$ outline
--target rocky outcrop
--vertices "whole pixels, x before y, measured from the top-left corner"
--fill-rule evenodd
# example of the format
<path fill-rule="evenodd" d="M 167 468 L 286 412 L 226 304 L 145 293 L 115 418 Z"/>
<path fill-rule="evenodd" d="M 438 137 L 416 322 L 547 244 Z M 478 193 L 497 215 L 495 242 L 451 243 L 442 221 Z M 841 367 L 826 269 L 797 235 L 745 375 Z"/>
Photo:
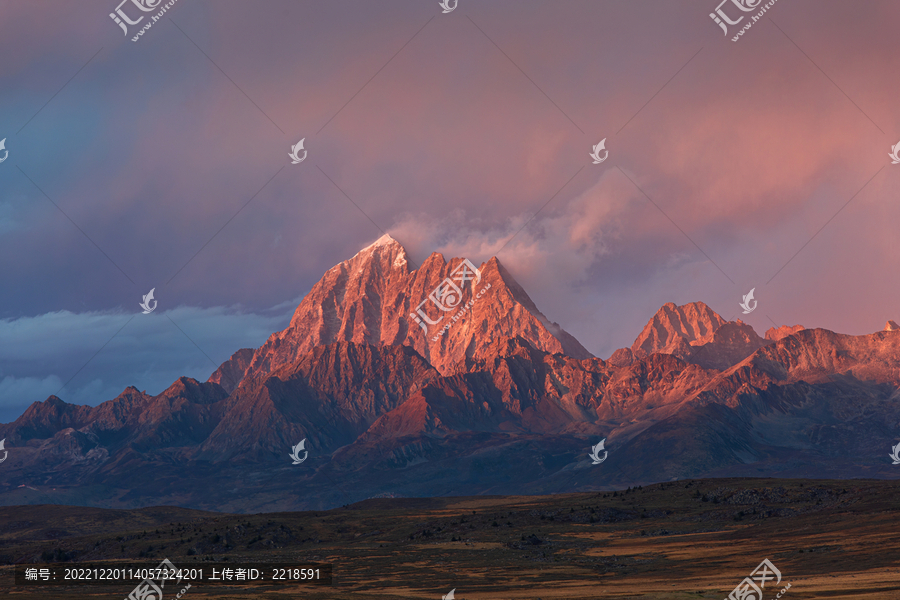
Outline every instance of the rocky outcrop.
<path fill-rule="evenodd" d="M 634 362 L 635 358 L 633 351 L 629 348 L 620 348 L 613 352 L 613 354 L 607 359 L 610 364 L 617 367 L 625 367 L 630 365 Z"/>
<path fill-rule="evenodd" d="M 252 361 L 256 350 L 249 348 L 243 348 L 234 353 L 226 362 L 222 363 L 214 373 L 210 377 L 208 381 L 221 385 L 227 392 L 231 393 L 239 385 Z"/>
<path fill-rule="evenodd" d="M 845 376 L 862 381 L 895 385 L 900 384 L 900 337 L 889 331 L 883 331 L 868 335 L 856 336 L 840 334 L 824 329 L 805 329 L 759 350 L 739 365 L 752 365 L 782 381 L 816 383 L 835 380 L 836 376 Z"/>
<path fill-rule="evenodd" d="M 315 348 L 293 364 L 285 365 L 266 377 L 247 378 L 220 408 L 222 417 L 199 449 L 198 458 L 217 462 L 237 458 L 250 460 L 283 456 L 285 449 L 304 439 L 308 440 L 306 448 L 320 454 L 350 443 L 365 431 L 380 416 L 396 408 L 419 389 L 441 375 L 411 348 L 404 346 L 379 346 L 349 342 L 339 342 Z"/>
<path fill-rule="evenodd" d="M 662 306 L 648 323 L 632 345 L 631 349 L 635 356 L 641 357 L 656 353 L 672 354 L 681 357 L 686 357 L 691 355 L 690 345 L 708 343 L 718 328 L 727 322 L 703 302 L 694 302 L 679 307 L 670 302 Z"/>
<path fill-rule="evenodd" d="M 631 355 L 637 358 L 646 357 L 653 353 L 670 354 L 690 363 L 713 369 L 725 369 L 738 363 L 769 342 L 757 335 L 753 328 L 739 320 L 735 322 L 727 322 L 703 302 L 694 302 L 679 307 L 671 303 L 665 304 L 648 323 L 631 347 Z M 610 359 L 616 365 L 629 365 L 628 354 L 619 349 Z"/>
<path fill-rule="evenodd" d="M 684 359 L 688 362 L 702 366 L 706 368 L 724 370 L 740 362 L 757 350 L 771 342 L 759 337 L 751 326 L 739 320 L 735 322 L 728 322 L 718 327 L 708 341 L 696 341 L 691 347 L 691 354 Z"/>
<path fill-rule="evenodd" d="M 796 325 L 792 326 L 781 326 L 776 328 L 774 327 L 768 329 L 765 334 L 765 339 L 775 342 L 805 329 L 802 325 Z"/>

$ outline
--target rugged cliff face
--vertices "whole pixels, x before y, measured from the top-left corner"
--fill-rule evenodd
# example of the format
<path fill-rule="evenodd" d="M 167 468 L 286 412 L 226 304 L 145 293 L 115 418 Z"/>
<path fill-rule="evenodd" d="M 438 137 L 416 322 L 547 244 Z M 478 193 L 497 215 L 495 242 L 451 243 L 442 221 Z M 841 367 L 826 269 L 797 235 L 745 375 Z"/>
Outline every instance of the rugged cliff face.
<path fill-rule="evenodd" d="M 411 270 L 403 246 L 386 235 L 348 260 L 331 268 L 306 296 L 296 310 L 288 328 L 272 335 L 264 345 L 250 354 L 242 350 L 221 366 L 210 379 L 231 392 L 243 378 L 265 375 L 297 360 L 315 347 L 341 341 L 378 345 L 405 345 L 411 347 L 443 374 L 456 373 L 466 358 L 480 357 L 493 338 L 520 336 L 536 347 L 551 353 L 564 353 L 577 358 L 592 357 L 577 340 L 543 315 L 521 287 L 495 258 L 480 266 L 468 265 L 459 257 L 446 262 L 440 254 L 432 254 L 419 269 Z M 436 336 L 446 325 L 451 325 L 443 335 Z M 441 285 L 443 294 L 433 292 Z M 465 313 L 453 320 L 462 309 Z"/>
<path fill-rule="evenodd" d="M 783 338 L 805 329 L 802 325 L 796 325 L 792 326 L 784 326 L 769 328 L 766 332 L 765 339 L 772 341 L 777 341 Z"/>
<path fill-rule="evenodd" d="M 655 353 L 662 353 L 678 355 L 683 353 L 689 357 L 691 345 L 701 345 L 711 341 L 716 330 L 727 322 L 703 302 L 695 302 L 679 307 L 672 303 L 664 304 L 650 320 L 632 345 L 631 350 L 638 358 Z"/>
<path fill-rule="evenodd" d="M 612 363 L 623 366 L 630 364 L 635 360 L 655 353 L 670 354 L 690 363 L 713 369 L 724 369 L 739 362 L 761 347 L 773 341 L 759 337 L 751 327 L 741 321 L 727 322 L 703 302 L 694 302 L 681 306 L 667 302 L 649 321 L 631 347 L 617 350 L 610 358 Z"/>
<path fill-rule="evenodd" d="M 620 349 L 607 361 L 591 357 L 573 338 L 545 318 L 495 258 L 478 266 L 434 254 L 418 269 L 410 271 L 401 245 L 384 238 L 329 271 L 300 304 L 288 329 L 274 334 L 261 348 L 240 350 L 205 384 L 183 377 L 155 397 L 131 388 L 96 407 L 70 405 L 55 396 L 31 406 L 17 421 L 0 427 L 10 457 L 0 466 L 0 503 L 66 503 L 121 507 L 174 503 L 191 507 L 250 512 L 334 506 L 378 495 L 515 494 L 610 488 L 686 477 L 779 475 L 798 477 L 899 477 L 887 454 L 900 432 L 900 330 L 890 322 L 884 331 L 858 337 L 798 326 L 770 329 L 764 340 L 743 322 L 727 322 L 703 303 L 662 306 L 629 348 Z M 607 460 L 596 466 L 586 457 L 590 447 L 606 437 Z M 296 466 L 287 453 L 303 439 L 308 456 Z M 414 316 L 428 324 L 427 335 Z"/>

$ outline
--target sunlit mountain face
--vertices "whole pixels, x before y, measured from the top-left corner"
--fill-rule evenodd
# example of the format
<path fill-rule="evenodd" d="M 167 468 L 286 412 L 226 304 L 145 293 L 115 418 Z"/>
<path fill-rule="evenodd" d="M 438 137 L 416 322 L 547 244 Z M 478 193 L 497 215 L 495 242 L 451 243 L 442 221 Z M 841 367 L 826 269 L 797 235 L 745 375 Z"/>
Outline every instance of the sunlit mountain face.
<path fill-rule="evenodd" d="M 410 267 L 401 244 L 386 236 L 328 271 L 299 305 L 287 329 L 273 334 L 260 348 L 239 350 L 204 383 L 183 376 L 158 396 L 131 388 L 95 407 L 71 405 L 54 396 L 31 406 L 19 419 L 0 428 L 13 455 L 5 466 L 4 502 L 78 502 L 100 507 L 138 507 L 164 502 L 194 508 L 244 512 L 333 507 L 374 497 L 549 493 L 609 489 L 685 478 L 772 475 L 783 477 L 897 477 L 887 456 L 900 414 L 895 398 L 900 356 L 900 332 L 889 322 L 884 331 L 856 337 L 797 325 L 770 328 L 763 338 L 742 321 L 727 321 L 701 302 L 660 307 L 629 348 L 618 349 L 607 361 L 591 356 L 573 337 L 543 315 L 496 257 L 478 266 L 462 258 L 430 257 L 418 270 Z M 603 440 L 604 461 L 592 459 L 593 449 Z M 301 441 L 305 459 L 293 458 Z"/>

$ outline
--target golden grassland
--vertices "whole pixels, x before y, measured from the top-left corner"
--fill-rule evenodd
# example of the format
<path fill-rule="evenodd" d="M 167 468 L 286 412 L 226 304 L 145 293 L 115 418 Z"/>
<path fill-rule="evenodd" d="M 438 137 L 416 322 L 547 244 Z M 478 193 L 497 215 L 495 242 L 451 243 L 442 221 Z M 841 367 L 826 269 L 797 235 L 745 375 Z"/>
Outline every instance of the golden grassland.
<path fill-rule="evenodd" d="M 757 479 L 680 480 L 626 491 L 542 496 L 411 499 L 376 499 L 328 511 L 235 515 L 162 507 L 126 511 L 50 505 L 0 507 L 0 589 L 2 596 L 24 600 L 54 598 L 124 598 L 134 586 L 15 588 L 10 563 L 54 561 L 66 566 L 86 562 L 122 562 L 153 567 L 166 557 L 179 567 L 199 566 L 210 561 L 234 563 L 332 563 L 335 577 L 332 587 L 287 584 L 237 587 L 194 584 L 183 599 L 343 599 L 354 600 L 439 599 L 455 587 L 458 600 L 645 599 L 722 599 L 765 558 L 771 560 L 784 576 L 780 586 L 767 585 L 764 600 L 771 600 L 790 582 L 783 600 L 861 598 L 884 600 L 900 599 L 900 482 L 863 480 L 841 481 Z"/>

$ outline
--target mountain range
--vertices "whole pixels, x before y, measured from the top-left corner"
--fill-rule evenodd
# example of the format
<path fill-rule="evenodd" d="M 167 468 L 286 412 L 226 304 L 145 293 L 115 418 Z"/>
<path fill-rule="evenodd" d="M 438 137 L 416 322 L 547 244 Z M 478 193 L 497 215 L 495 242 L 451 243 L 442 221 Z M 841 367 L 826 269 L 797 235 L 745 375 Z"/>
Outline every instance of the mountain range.
<path fill-rule="evenodd" d="M 888 456 L 900 433 L 900 327 L 890 320 L 884 330 L 859 337 L 795 325 L 769 329 L 762 338 L 747 323 L 727 321 L 702 302 L 663 305 L 628 348 L 618 349 L 606 361 L 591 355 L 575 338 L 545 316 L 496 257 L 480 265 L 434 253 L 414 270 L 399 243 L 388 235 L 328 271 L 303 299 L 286 329 L 272 334 L 261 347 L 238 350 L 203 383 L 183 376 L 157 396 L 131 388 L 95 407 L 72 405 L 55 396 L 31 405 L 15 422 L 0 426 L 9 456 L 0 466 L 0 504 L 68 504 L 123 508 L 168 504 L 241 513 L 325 508 L 370 498 L 491 494 L 536 494 L 606 489 L 698 477 L 899 478 L 900 470 Z M 608 459 L 595 466 L 588 456 L 591 447 L 604 438 Z M 303 439 L 308 456 L 300 465 L 291 464 L 290 449 Z"/>

